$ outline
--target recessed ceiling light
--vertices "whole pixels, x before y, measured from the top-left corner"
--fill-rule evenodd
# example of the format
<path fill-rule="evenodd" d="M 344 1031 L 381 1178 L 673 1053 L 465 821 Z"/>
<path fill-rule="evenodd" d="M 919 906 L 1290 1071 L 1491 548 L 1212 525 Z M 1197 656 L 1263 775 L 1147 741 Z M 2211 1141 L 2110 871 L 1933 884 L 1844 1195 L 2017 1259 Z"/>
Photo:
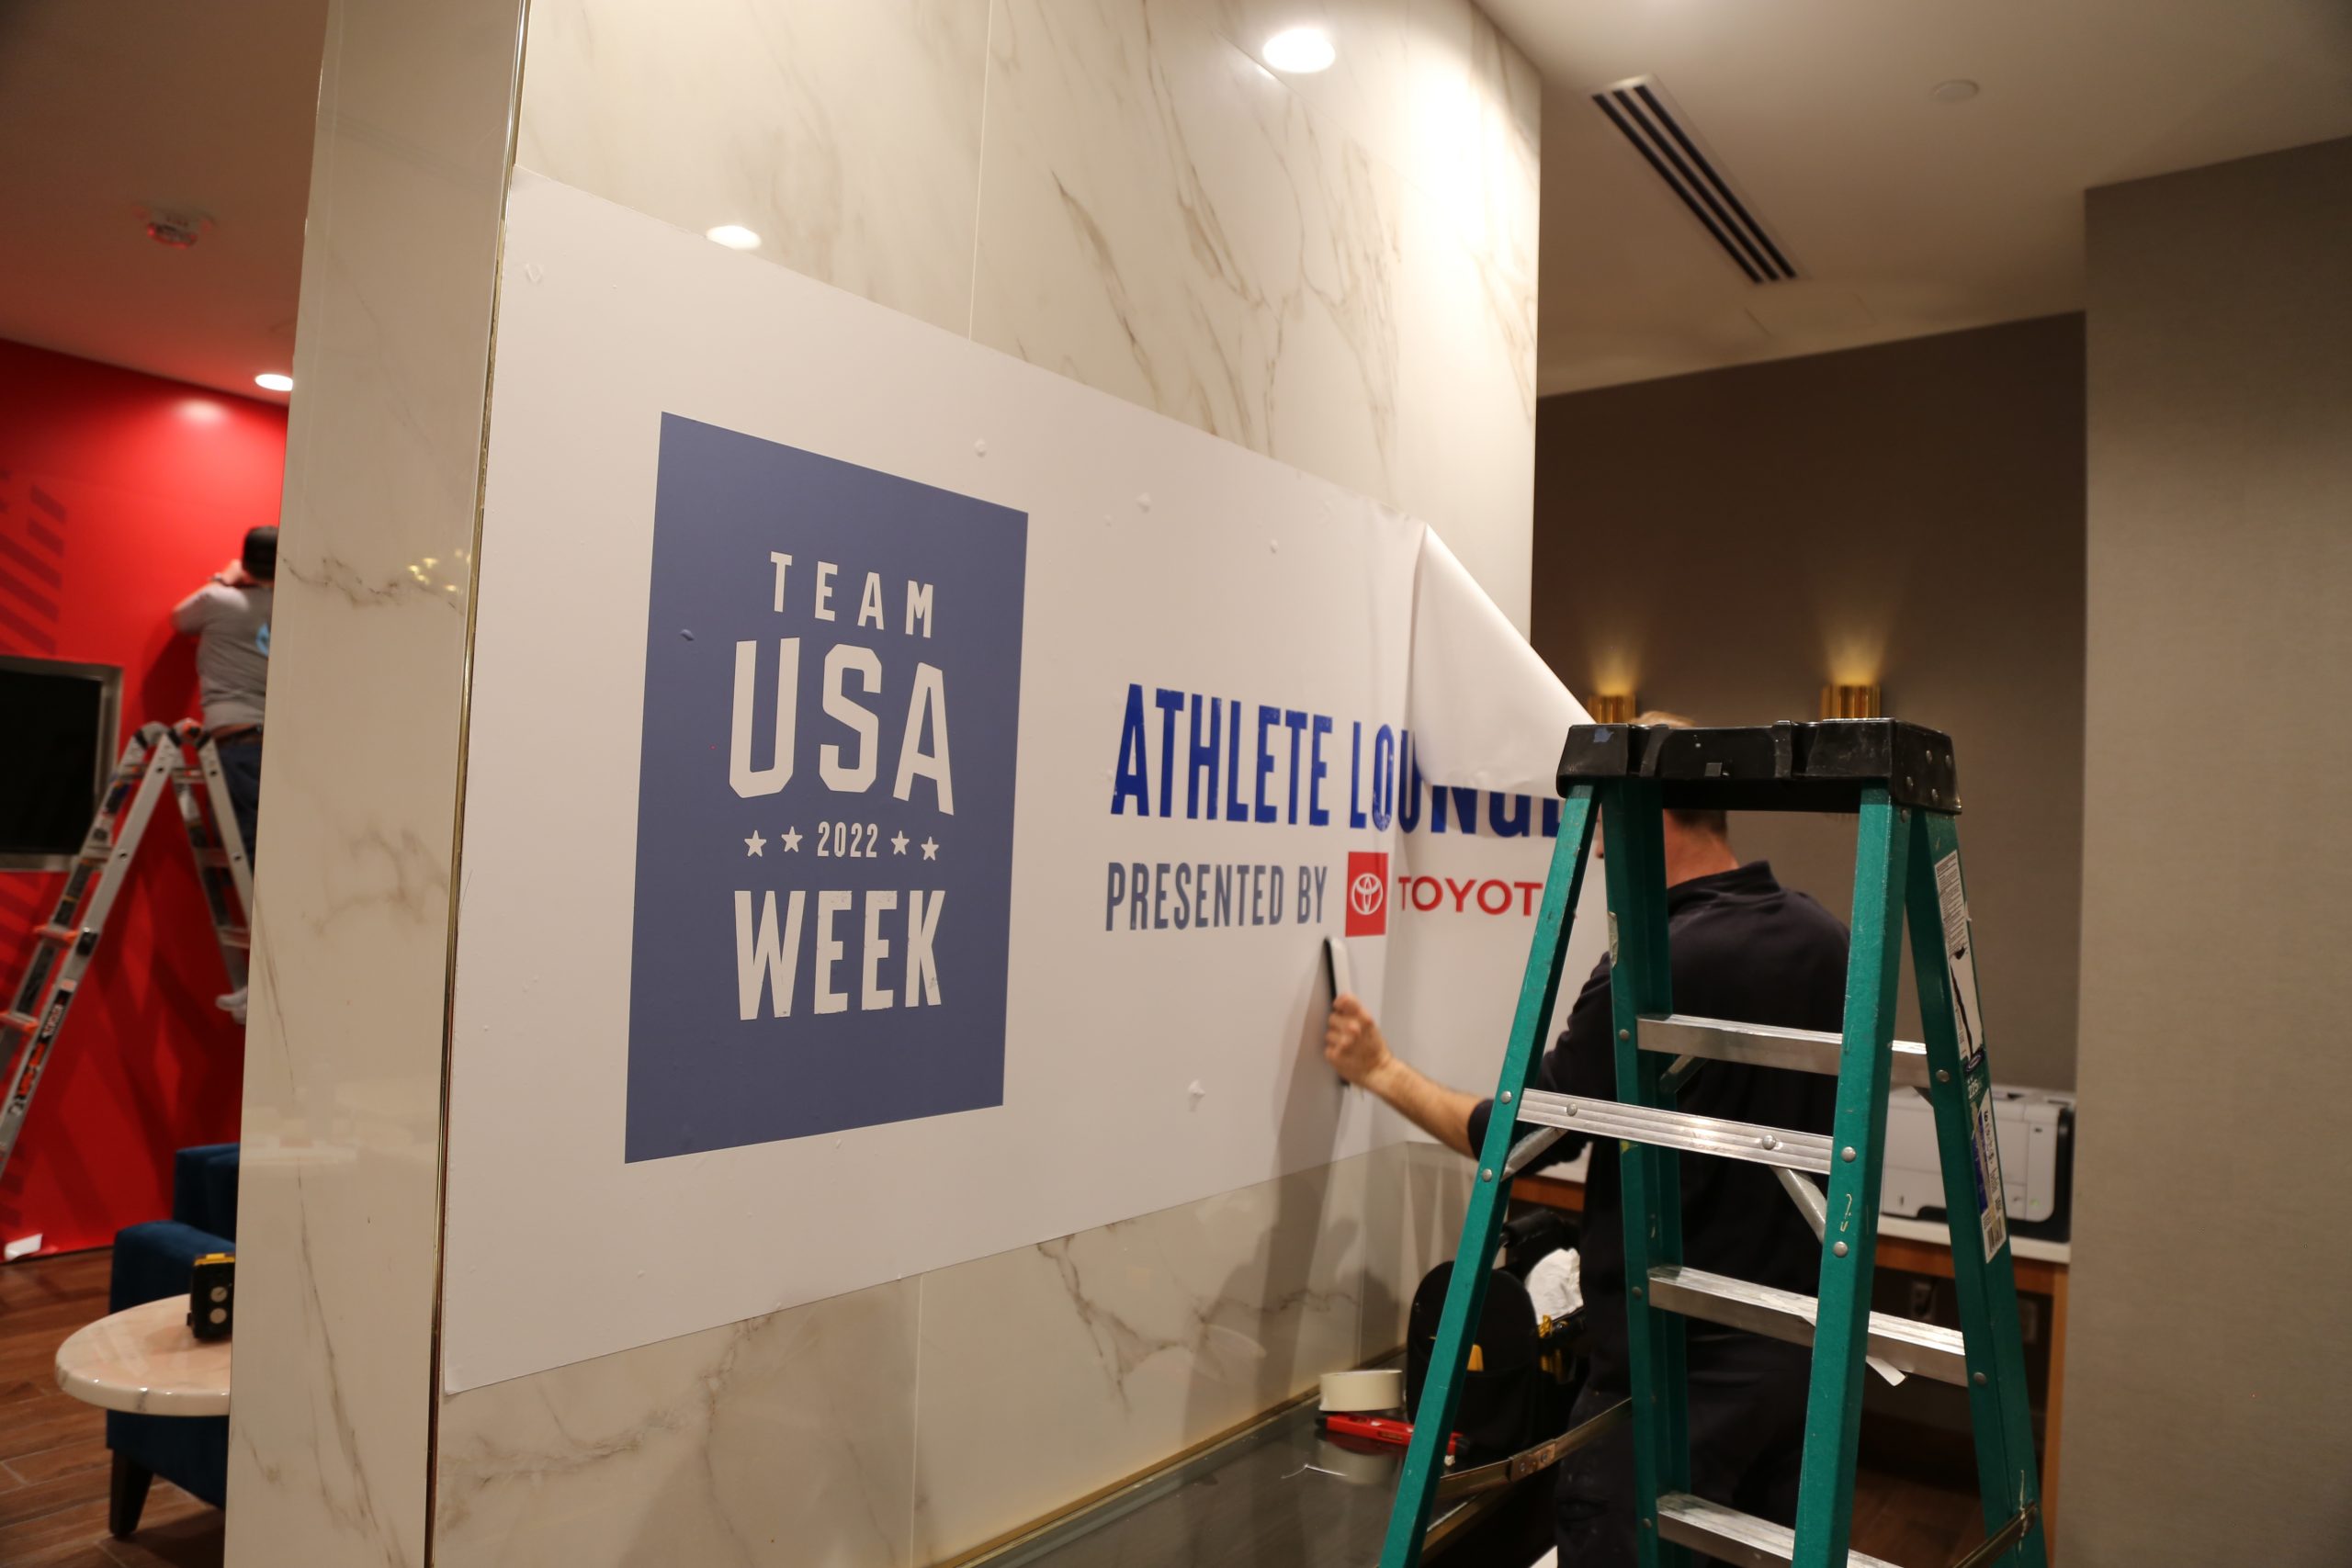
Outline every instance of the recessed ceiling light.
<path fill-rule="evenodd" d="M 1263 48 L 1263 62 L 1272 69 L 1287 73 L 1314 73 L 1328 69 L 1335 61 L 1335 50 L 1329 39 L 1321 29 L 1303 27 L 1287 29 L 1269 39 Z"/>
<path fill-rule="evenodd" d="M 255 384 L 265 389 L 276 392 L 290 392 L 294 386 L 293 378 L 288 375 L 278 372 L 262 372 L 254 377 Z"/>
<path fill-rule="evenodd" d="M 1980 86 L 1977 82 L 1966 79 L 1952 79 L 1937 84 L 1931 90 L 1931 97 L 1936 101 L 1943 103 L 1956 103 L 1967 101 L 1979 95 Z"/>
<path fill-rule="evenodd" d="M 724 224 L 707 230 L 707 238 L 725 247 L 741 251 L 757 250 L 761 243 L 761 236 L 742 225 Z"/>

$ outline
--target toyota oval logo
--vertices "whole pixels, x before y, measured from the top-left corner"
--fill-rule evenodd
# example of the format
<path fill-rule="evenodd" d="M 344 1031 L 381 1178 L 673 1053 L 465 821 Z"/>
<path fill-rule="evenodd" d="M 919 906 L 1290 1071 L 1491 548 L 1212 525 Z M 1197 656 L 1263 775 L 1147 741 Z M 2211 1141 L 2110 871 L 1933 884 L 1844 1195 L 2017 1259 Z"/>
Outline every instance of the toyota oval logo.
<path fill-rule="evenodd" d="M 1349 852 L 1344 883 L 1346 901 L 1344 934 L 1351 937 L 1385 934 L 1389 856 L 1384 852 Z"/>

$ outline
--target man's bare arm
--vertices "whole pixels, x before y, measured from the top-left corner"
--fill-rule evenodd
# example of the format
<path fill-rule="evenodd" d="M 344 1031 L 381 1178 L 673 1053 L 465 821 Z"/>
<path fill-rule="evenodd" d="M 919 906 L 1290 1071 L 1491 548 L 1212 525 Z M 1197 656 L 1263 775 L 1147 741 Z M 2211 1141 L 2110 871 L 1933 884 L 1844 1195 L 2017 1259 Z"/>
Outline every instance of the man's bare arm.
<path fill-rule="evenodd" d="M 1336 999 L 1327 1021 L 1325 1057 L 1344 1079 L 1371 1091 L 1427 1133 L 1458 1153 L 1475 1157 L 1469 1136 L 1469 1119 L 1479 1100 L 1433 1080 L 1391 1054 L 1374 1017 L 1354 996 L 1343 996 Z"/>

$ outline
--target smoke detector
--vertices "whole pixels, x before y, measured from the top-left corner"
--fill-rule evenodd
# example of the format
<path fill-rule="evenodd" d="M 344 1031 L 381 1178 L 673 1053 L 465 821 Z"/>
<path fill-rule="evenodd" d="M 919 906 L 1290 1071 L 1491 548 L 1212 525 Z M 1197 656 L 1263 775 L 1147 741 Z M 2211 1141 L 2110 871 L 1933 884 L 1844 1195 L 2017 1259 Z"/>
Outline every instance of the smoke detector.
<path fill-rule="evenodd" d="M 140 209 L 138 215 L 143 223 L 145 234 L 158 244 L 175 249 L 191 249 L 215 224 L 209 215 L 191 209 L 148 206 Z"/>

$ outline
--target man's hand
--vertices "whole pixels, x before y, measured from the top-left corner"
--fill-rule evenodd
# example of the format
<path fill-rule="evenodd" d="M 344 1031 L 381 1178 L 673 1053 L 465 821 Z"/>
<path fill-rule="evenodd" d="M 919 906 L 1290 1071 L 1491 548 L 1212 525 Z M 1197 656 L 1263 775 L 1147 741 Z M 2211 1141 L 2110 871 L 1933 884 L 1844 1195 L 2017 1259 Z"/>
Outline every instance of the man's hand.
<path fill-rule="evenodd" d="M 1335 999 L 1327 1021 L 1324 1047 L 1326 1059 L 1346 1082 L 1361 1086 L 1387 1066 L 1392 1057 L 1376 1021 L 1362 1002 L 1352 995 L 1343 995 Z"/>
<path fill-rule="evenodd" d="M 240 558 L 231 561 L 221 571 L 215 574 L 215 581 L 225 586 L 239 587 L 253 585 L 255 581 L 246 570 Z"/>
<path fill-rule="evenodd" d="M 1327 1021 L 1324 1047 L 1326 1061 L 1348 1082 L 1369 1090 L 1446 1145 L 1465 1156 L 1472 1153 L 1468 1136 L 1469 1116 L 1477 1104 L 1476 1099 L 1434 1082 L 1392 1054 L 1374 1018 L 1357 997 L 1344 994 L 1335 999 Z"/>

